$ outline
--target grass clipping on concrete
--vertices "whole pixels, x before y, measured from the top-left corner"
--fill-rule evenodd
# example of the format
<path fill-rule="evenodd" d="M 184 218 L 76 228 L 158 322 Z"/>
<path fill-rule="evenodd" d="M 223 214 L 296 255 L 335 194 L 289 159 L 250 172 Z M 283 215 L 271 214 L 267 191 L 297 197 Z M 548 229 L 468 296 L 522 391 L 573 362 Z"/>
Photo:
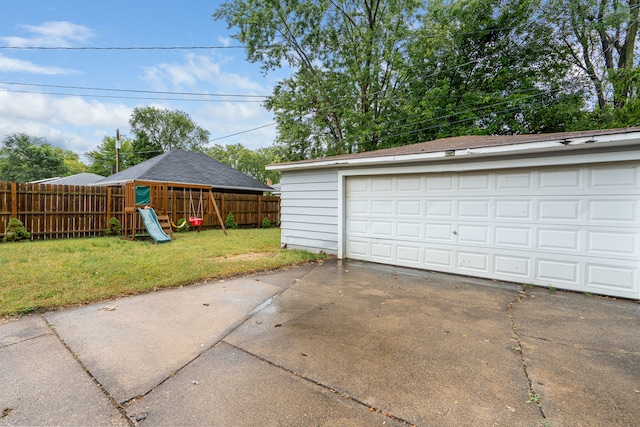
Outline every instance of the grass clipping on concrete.
<path fill-rule="evenodd" d="M 214 278 L 222 278 L 273 269 L 319 259 L 323 256 L 304 251 L 280 249 L 280 229 L 243 229 L 228 231 L 228 237 L 220 230 L 210 230 L 199 233 L 192 232 L 178 235 L 172 242 L 155 245 L 148 241 L 127 241 L 112 237 L 35 241 L 0 244 L 0 317 L 23 314 L 151 291 L 156 289 L 183 285 Z"/>

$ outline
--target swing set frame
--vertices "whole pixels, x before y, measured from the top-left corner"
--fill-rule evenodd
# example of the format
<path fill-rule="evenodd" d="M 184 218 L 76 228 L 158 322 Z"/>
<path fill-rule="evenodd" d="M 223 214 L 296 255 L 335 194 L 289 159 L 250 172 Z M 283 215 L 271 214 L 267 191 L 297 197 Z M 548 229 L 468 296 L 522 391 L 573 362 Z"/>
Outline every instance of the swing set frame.
<path fill-rule="evenodd" d="M 124 239 L 132 240 L 136 238 L 136 233 L 141 232 L 144 228 L 137 208 L 151 207 L 155 210 L 160 224 L 167 234 L 171 235 L 173 231 L 172 224 L 176 224 L 179 218 L 183 218 L 193 226 L 197 226 L 199 231 L 203 224 L 215 224 L 216 220 L 226 236 L 227 234 L 212 188 L 206 185 L 160 182 L 154 181 L 132 180 L 125 183 L 125 193 L 123 235 Z M 137 187 L 149 187 L 149 198 L 140 202 L 137 198 Z M 197 212 L 193 201 L 195 192 L 197 193 L 198 205 Z"/>

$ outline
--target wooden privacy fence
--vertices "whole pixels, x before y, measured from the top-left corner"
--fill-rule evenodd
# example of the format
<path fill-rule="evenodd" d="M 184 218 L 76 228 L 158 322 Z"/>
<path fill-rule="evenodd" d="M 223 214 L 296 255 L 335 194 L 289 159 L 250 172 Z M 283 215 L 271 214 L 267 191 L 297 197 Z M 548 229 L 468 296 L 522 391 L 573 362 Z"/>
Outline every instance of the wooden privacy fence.
<path fill-rule="evenodd" d="M 124 224 L 125 216 L 125 187 L 73 186 L 30 183 L 0 182 L 0 240 L 3 236 L 11 218 L 17 218 L 22 221 L 33 240 L 102 236 L 110 218 L 114 217 Z M 242 227 L 258 227 L 266 216 L 273 225 L 280 221 L 280 197 L 273 196 L 227 193 L 213 193 L 223 219 L 232 211 L 237 224 Z M 175 223 L 179 218 L 187 218 L 192 211 L 190 201 L 194 201 L 194 208 L 198 208 L 200 193 L 175 186 L 180 184 L 167 185 L 167 202 L 170 207 L 168 214 Z M 203 227 L 218 227 L 218 222 L 210 210 L 206 209 L 204 217 Z"/>

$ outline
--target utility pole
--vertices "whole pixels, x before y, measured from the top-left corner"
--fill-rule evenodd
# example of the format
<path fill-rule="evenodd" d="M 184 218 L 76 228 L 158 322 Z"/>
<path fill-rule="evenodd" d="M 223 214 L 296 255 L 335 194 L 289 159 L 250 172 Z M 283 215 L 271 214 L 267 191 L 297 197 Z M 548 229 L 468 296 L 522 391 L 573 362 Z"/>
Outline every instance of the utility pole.
<path fill-rule="evenodd" d="M 116 164 L 116 172 L 117 174 L 120 170 L 120 150 L 121 146 L 120 139 L 120 133 L 118 128 L 116 131 L 116 142 L 115 146 Z"/>

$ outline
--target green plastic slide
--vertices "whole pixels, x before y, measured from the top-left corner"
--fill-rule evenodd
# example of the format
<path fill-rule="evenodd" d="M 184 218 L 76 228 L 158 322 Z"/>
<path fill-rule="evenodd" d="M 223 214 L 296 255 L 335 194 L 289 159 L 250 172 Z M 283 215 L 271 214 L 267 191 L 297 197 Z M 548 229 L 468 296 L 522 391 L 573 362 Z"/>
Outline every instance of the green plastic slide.
<path fill-rule="evenodd" d="M 171 238 L 166 234 L 160 225 L 158 221 L 157 216 L 155 212 L 152 208 L 145 209 L 141 208 L 137 208 L 137 210 L 140 214 L 143 220 L 146 230 L 156 243 L 170 242 Z"/>

